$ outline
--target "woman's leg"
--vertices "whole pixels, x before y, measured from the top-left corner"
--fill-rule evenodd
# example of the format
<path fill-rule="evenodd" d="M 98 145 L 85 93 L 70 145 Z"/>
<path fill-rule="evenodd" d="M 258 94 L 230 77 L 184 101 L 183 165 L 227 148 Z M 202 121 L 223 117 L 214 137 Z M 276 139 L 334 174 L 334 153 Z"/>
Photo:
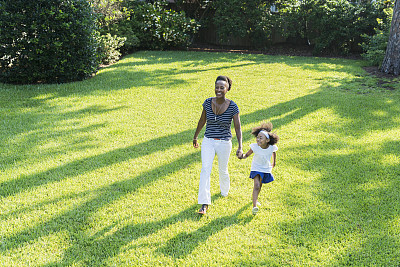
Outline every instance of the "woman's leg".
<path fill-rule="evenodd" d="M 231 141 L 216 141 L 215 149 L 218 157 L 219 178 L 220 184 L 221 195 L 225 197 L 228 195 L 230 187 L 230 181 L 228 169 L 228 163 L 230 154 L 232 149 L 232 145 Z"/>
<path fill-rule="evenodd" d="M 198 204 L 211 204 L 210 181 L 210 177 L 212 168 L 212 164 L 215 156 L 215 152 L 214 147 L 212 143 L 213 139 L 204 138 L 201 147 L 201 151 L 202 167 L 200 177 L 199 185 L 198 200 Z"/>

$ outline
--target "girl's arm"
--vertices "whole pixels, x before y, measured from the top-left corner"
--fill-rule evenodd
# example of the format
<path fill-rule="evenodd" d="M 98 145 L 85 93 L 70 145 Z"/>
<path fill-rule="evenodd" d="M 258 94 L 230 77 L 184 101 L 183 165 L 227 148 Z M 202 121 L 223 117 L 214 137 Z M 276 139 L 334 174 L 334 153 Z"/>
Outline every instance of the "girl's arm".
<path fill-rule="evenodd" d="M 247 151 L 245 155 L 244 153 L 240 159 L 244 159 L 248 157 L 253 153 L 252 149 L 251 148 L 248 152 Z"/>
<path fill-rule="evenodd" d="M 197 139 L 199 134 L 201 130 L 204 126 L 206 122 L 206 113 L 204 107 L 203 110 L 197 126 L 193 139 L 193 146 L 194 148 L 198 148 L 199 146 L 198 141 Z"/>
<path fill-rule="evenodd" d="M 271 164 L 273 168 L 275 167 L 276 163 L 276 152 L 273 152 L 272 156 L 272 160 Z"/>
<path fill-rule="evenodd" d="M 233 119 L 236 135 L 238 142 L 238 148 L 236 154 L 239 159 L 242 158 L 243 154 L 242 143 L 242 136 L 241 125 L 239 113 L 235 115 L 234 115 Z"/>

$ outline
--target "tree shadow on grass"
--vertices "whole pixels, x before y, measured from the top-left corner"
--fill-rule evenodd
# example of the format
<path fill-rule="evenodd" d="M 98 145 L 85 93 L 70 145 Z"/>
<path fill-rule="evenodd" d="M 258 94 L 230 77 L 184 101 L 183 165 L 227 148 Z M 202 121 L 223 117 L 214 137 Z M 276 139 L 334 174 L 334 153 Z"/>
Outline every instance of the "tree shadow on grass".
<path fill-rule="evenodd" d="M 163 220 L 126 225 L 111 234 L 107 234 L 112 228 L 117 227 L 117 224 L 110 225 L 92 236 L 82 238 L 67 250 L 64 254 L 64 258 L 59 262 L 46 265 L 44 266 L 67 266 L 72 265 L 78 261 L 82 261 L 89 266 L 101 266 L 105 265 L 107 260 L 118 255 L 123 247 L 134 241 L 154 234 L 180 221 L 197 221 L 202 220 L 202 216 L 195 212 L 199 205 L 195 204 L 186 209 Z M 235 215 L 222 217 L 229 220 L 218 219 L 214 220 L 206 226 L 200 229 L 201 235 L 195 234 L 196 239 L 188 242 L 193 251 L 200 242 L 205 240 L 213 234 L 217 233 L 225 228 L 235 224 L 244 224 L 249 222 L 253 218 L 248 216 L 247 218 L 241 219 L 237 217 L 249 204 L 238 211 Z M 212 196 L 212 202 L 221 197 L 220 194 L 216 194 Z"/>
<path fill-rule="evenodd" d="M 221 70 L 225 72 L 244 67 L 255 67 L 260 64 L 284 64 L 290 67 L 321 72 L 332 72 L 332 68 L 339 73 L 349 73 L 354 74 L 354 69 L 351 64 L 345 64 L 343 60 L 323 58 L 312 58 L 314 63 L 309 63 L 311 58 L 279 56 L 252 55 L 246 54 L 247 55 L 224 53 L 190 52 L 161 52 L 153 51 L 150 56 L 148 52 L 140 52 L 128 56 L 121 61 L 99 72 L 94 79 L 100 81 L 104 84 L 103 90 L 117 90 L 135 87 L 139 88 L 143 86 L 151 86 L 155 89 L 166 88 L 170 88 L 171 85 L 175 86 L 179 84 L 190 84 L 179 76 L 182 74 L 188 75 L 197 74 L 199 78 L 203 72 L 217 71 Z M 166 69 L 156 68 L 162 64 L 166 65 Z M 151 67 L 143 70 L 142 66 Z M 124 77 L 124 82 L 121 83 L 121 77 Z M 208 77 L 213 81 L 216 77 Z"/>
<path fill-rule="evenodd" d="M 176 172 L 182 169 L 183 167 L 194 163 L 200 161 L 200 152 L 196 151 L 167 164 L 156 168 L 152 170 L 132 178 L 122 181 L 116 182 L 110 185 L 95 190 L 91 193 L 97 196 L 70 210 L 61 214 L 50 220 L 40 224 L 32 228 L 25 229 L 25 230 L 2 240 L 2 244 L 0 251 L 12 249 L 17 247 L 32 240 L 36 240 L 42 236 L 61 231 L 66 230 L 72 239 L 81 240 L 82 227 L 85 226 L 90 216 L 103 207 L 119 199 L 127 194 L 132 193 L 145 186 L 152 184 L 168 175 L 172 172 Z"/>
<path fill-rule="evenodd" d="M 331 106 L 343 118 L 350 118 L 348 123 L 343 124 L 343 128 L 335 128 L 328 125 L 319 128 L 337 135 L 331 140 L 325 140 L 313 145 L 287 148 L 287 151 L 296 148 L 296 152 L 287 157 L 286 163 L 294 163 L 305 172 L 318 173 L 320 177 L 311 181 L 308 177 L 298 177 L 296 183 L 289 184 L 281 193 L 281 199 L 292 218 L 277 225 L 277 231 L 285 234 L 285 244 L 298 248 L 298 251 L 307 251 L 307 255 L 298 255 L 297 259 L 291 258 L 292 262 L 301 262 L 313 259 L 317 262 L 324 253 L 330 253 L 331 260 L 325 264 L 332 266 L 357 265 L 365 266 L 370 265 L 395 266 L 399 263 L 400 240 L 393 237 L 399 234 L 399 226 L 394 222 L 399 221 L 400 201 L 400 185 L 399 181 L 400 169 L 396 163 L 400 157 L 400 142 L 392 140 L 386 141 L 378 137 L 375 142 L 363 144 L 361 140 L 368 137 L 371 133 L 397 130 L 399 133 L 399 125 L 394 123 L 398 117 L 397 106 L 399 101 L 395 99 L 388 101 L 384 99 L 378 101 L 380 105 L 366 103 L 360 111 L 358 106 L 363 102 L 363 97 L 348 99 L 348 104 Z M 361 142 L 350 142 L 340 138 L 341 134 Z M 385 119 L 378 119 L 375 114 L 379 114 Z M 331 251 L 326 251 L 331 246 Z"/>
<path fill-rule="evenodd" d="M 150 140 L 137 145 L 116 149 L 109 152 L 74 161 L 42 172 L 31 175 L 21 175 L 19 178 L 10 180 L 0 183 L 0 196 L 5 197 L 17 194 L 26 190 L 79 175 L 101 168 L 154 153 L 163 151 L 175 146 L 185 143 L 189 140 L 191 140 L 194 130 L 188 130 L 172 136 L 170 135 Z M 154 143 L 160 144 L 155 147 Z"/>
<path fill-rule="evenodd" d="M 300 251 L 307 251 L 307 255 L 297 255 L 297 259 L 291 258 L 292 262 L 300 262 L 310 260 L 321 261 L 321 256 L 328 252 L 331 256 L 326 265 L 331 266 L 359 265 L 364 266 L 372 265 L 389 266 L 395 266 L 399 264 L 400 250 L 399 232 L 400 190 L 400 183 L 397 179 L 400 175 L 400 170 L 397 165 L 385 165 L 380 162 L 387 155 L 394 153 L 400 157 L 400 143 L 386 145 L 385 141 L 376 156 L 368 156 L 368 145 L 363 149 L 357 148 L 355 152 L 338 155 L 334 153 L 325 153 L 330 150 L 331 144 L 320 144 L 316 147 L 310 147 L 316 151 L 315 156 L 307 157 L 307 161 L 297 158 L 292 161 L 303 161 L 303 170 L 320 173 L 321 177 L 313 181 L 309 181 L 307 176 L 302 178 L 303 182 L 287 186 L 281 193 L 281 200 L 292 219 L 283 221 L 276 225 L 276 231 L 284 234 L 286 245 L 296 247 Z M 299 154 L 306 153 L 305 149 L 299 148 Z M 300 191 L 304 194 L 292 194 Z"/>
<path fill-rule="evenodd" d="M 212 221 L 208 224 L 192 232 L 184 232 L 179 234 L 173 238 L 168 241 L 164 246 L 157 249 L 156 252 L 175 258 L 184 258 L 195 250 L 198 245 L 203 243 L 212 235 L 223 230 L 224 229 L 234 225 L 244 225 L 248 223 L 255 217 L 251 215 L 241 218 L 240 215 L 251 206 L 251 202 L 241 208 L 235 213 L 233 215 L 221 217 L 216 219 Z"/>
<path fill-rule="evenodd" d="M 49 156 L 64 152 L 67 146 L 69 150 L 77 149 L 82 150 L 87 149 L 92 147 L 89 142 L 88 137 L 83 137 L 82 133 L 93 131 L 105 127 L 105 123 L 97 123 L 85 126 L 72 122 L 90 115 L 99 115 L 117 110 L 120 108 L 107 108 L 95 105 L 74 111 L 62 112 L 53 108 L 45 109 L 39 113 L 23 111 L 22 103 L 17 100 L 12 102 L 14 105 L 17 103 L 18 108 L 13 108 L 6 112 L 0 113 L 0 122 L 5 122 L 1 127 L 2 132 L 0 136 L 0 140 L 2 148 L 2 153 L 0 153 L 0 167 L 12 166 L 14 162 L 16 162 L 24 158 L 32 157 L 43 143 L 49 140 L 59 140 L 68 137 L 67 145 L 60 144 L 55 148 L 49 149 L 47 155 L 45 149 L 41 148 L 41 156 Z M 16 141 L 12 139 L 20 140 L 20 144 Z"/>
<path fill-rule="evenodd" d="M 267 121 L 274 117 L 280 117 L 271 121 L 275 127 L 282 127 L 300 119 L 319 110 L 328 109 L 337 114 L 340 118 L 346 120 L 338 126 L 334 123 L 322 123 L 321 128 L 324 131 L 332 133 L 341 133 L 341 135 L 358 137 L 362 136 L 374 129 L 381 130 L 387 130 L 397 128 L 396 118 L 395 114 L 399 112 L 400 101 L 396 98 L 386 99 L 388 98 L 376 99 L 372 103 L 370 98 L 363 98 L 362 96 L 350 93 L 346 95 L 334 95 L 329 91 L 334 90 L 341 90 L 341 88 L 328 88 L 321 87 L 318 91 L 286 102 L 277 104 L 271 107 L 268 107 L 249 114 L 242 115 L 241 120 L 243 125 L 250 124 L 261 121 Z M 304 127 L 299 127 L 300 133 Z"/>

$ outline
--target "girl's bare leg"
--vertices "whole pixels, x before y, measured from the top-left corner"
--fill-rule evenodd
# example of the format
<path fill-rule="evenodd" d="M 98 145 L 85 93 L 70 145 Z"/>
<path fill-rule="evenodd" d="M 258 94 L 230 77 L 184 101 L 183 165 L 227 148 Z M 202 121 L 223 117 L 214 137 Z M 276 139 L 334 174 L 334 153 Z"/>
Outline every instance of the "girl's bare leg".
<path fill-rule="evenodd" d="M 258 175 L 252 180 L 254 180 L 254 184 L 253 193 L 252 198 L 253 196 L 253 207 L 257 207 L 257 204 L 258 196 L 261 190 L 262 185 L 261 181 L 261 177 Z"/>

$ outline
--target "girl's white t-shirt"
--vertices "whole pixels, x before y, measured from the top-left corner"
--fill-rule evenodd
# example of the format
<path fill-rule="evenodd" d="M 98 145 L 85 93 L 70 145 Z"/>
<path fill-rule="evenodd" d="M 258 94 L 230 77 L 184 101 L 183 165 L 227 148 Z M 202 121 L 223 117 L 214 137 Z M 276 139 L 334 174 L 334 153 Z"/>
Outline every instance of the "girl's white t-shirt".
<path fill-rule="evenodd" d="M 251 171 L 254 171 L 266 173 L 271 173 L 272 169 L 271 160 L 272 154 L 278 150 L 278 147 L 275 145 L 269 146 L 268 148 L 264 149 L 257 145 L 257 143 L 254 143 L 250 145 L 250 147 L 254 154 L 252 162 Z"/>

